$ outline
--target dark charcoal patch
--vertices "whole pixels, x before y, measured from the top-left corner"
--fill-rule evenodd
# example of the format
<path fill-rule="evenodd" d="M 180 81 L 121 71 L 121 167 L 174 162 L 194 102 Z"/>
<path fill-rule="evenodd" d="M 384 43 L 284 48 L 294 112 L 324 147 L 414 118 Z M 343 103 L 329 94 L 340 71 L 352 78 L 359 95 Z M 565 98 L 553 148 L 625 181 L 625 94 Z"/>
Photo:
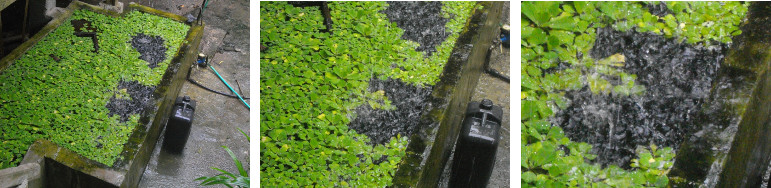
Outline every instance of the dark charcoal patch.
<path fill-rule="evenodd" d="M 120 122 L 124 122 L 128 121 L 129 116 L 141 113 L 144 108 L 148 107 L 153 105 L 151 100 L 155 87 L 151 87 L 145 86 L 136 81 L 121 81 L 118 85 L 117 90 L 126 89 L 128 94 L 130 95 L 131 100 L 123 99 L 118 99 L 114 94 L 105 107 L 111 111 L 107 114 L 111 117 L 116 114 L 120 116 Z"/>
<path fill-rule="evenodd" d="M 669 14 L 673 14 L 673 12 L 669 9 L 667 7 L 665 3 L 666 2 L 659 2 L 658 4 L 654 5 L 651 3 L 645 5 L 645 6 L 649 11 L 651 14 L 661 17 L 667 16 L 665 15 Z"/>
<path fill-rule="evenodd" d="M 442 4 L 439 2 L 392 2 L 388 1 L 389 6 L 386 10 L 382 11 L 391 22 L 396 22 L 397 26 L 405 31 L 401 38 L 407 40 L 411 40 L 419 43 L 421 45 L 415 50 L 425 52 L 428 57 L 436 50 L 436 46 L 440 45 L 449 35 L 445 30 L 445 25 L 448 19 L 441 17 L 441 10 Z"/>
<path fill-rule="evenodd" d="M 592 95 L 587 87 L 577 91 L 568 91 L 565 96 L 572 102 L 569 106 L 555 116 L 555 123 L 562 127 L 568 137 L 575 141 L 586 142 L 594 145 L 593 152 L 599 156 L 593 161 L 605 165 L 611 164 L 629 168 L 630 160 L 635 157 L 635 150 L 638 145 L 647 146 L 653 143 L 660 147 L 672 147 L 677 149 L 687 133 L 691 132 L 693 122 L 697 120 L 701 105 L 708 97 L 711 86 L 727 49 L 726 45 L 707 48 L 696 47 L 657 35 L 615 31 L 609 28 L 598 29 L 597 41 L 590 54 L 596 59 L 601 59 L 616 53 L 622 53 L 626 58 L 624 71 L 637 75 L 636 83 L 646 86 L 646 93 L 641 96 Z"/>
<path fill-rule="evenodd" d="M 404 136 L 411 135 L 418 127 L 421 113 L 427 104 L 427 99 L 431 91 L 430 87 L 423 88 L 407 84 L 399 80 L 392 79 L 384 80 L 373 78 L 369 84 L 369 91 L 374 92 L 380 90 L 385 91 L 385 96 L 391 101 L 391 105 L 396 106 L 395 110 L 388 111 L 379 109 L 373 109 L 367 104 L 362 105 L 356 109 L 357 117 L 347 126 L 357 132 L 365 135 L 369 137 L 371 145 L 383 144 L 387 142 L 398 134 Z"/>
<path fill-rule="evenodd" d="M 166 57 L 165 54 L 167 49 L 164 45 L 164 41 L 162 37 L 158 36 L 150 36 L 140 33 L 134 36 L 130 42 L 132 45 L 141 55 L 139 58 L 148 62 L 148 67 L 153 68 L 157 67 L 159 62 L 164 61 Z"/>

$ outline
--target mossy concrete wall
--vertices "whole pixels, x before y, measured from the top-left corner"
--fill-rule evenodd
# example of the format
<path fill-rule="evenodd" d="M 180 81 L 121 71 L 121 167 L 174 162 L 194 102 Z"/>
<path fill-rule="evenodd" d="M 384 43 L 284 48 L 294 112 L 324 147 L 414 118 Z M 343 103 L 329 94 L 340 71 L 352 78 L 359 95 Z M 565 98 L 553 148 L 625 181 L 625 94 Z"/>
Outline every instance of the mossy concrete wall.
<path fill-rule="evenodd" d="M 393 181 L 393 187 L 437 187 L 439 180 L 460 132 L 466 108 L 482 71 L 487 51 L 496 35 L 496 30 L 501 18 L 503 2 L 483 2 L 483 10 L 475 9 L 474 14 L 456 43 L 455 47 L 444 69 L 439 82 L 435 85 L 431 95 L 430 107 L 426 109 L 428 113 L 421 118 L 420 130 L 410 137 L 410 142 L 407 147 L 405 158 L 400 164 Z"/>
<path fill-rule="evenodd" d="M 713 85 L 709 98 L 703 105 L 700 114 L 703 118 L 693 126 L 697 126 L 695 133 L 691 133 L 677 152 L 675 163 L 669 174 L 670 182 L 676 187 L 736 187 L 759 186 L 771 160 L 771 125 L 771 74 L 768 66 L 771 61 L 771 20 L 767 19 L 771 16 L 771 7 L 769 3 L 752 2 L 746 22 L 741 26 L 743 33 L 734 38 L 734 43 L 723 62 Z"/>
<path fill-rule="evenodd" d="M 739 47 L 737 62 L 750 68 L 757 73 L 757 80 L 743 114 L 726 159 L 724 167 L 717 182 L 717 187 L 743 187 L 760 186 L 768 169 L 771 158 L 771 125 L 771 64 L 771 26 L 771 2 L 754 2 L 750 7 L 746 29 L 748 34 L 745 45 Z"/>
<path fill-rule="evenodd" d="M 167 121 L 175 100 L 179 93 L 182 85 L 185 81 L 186 75 L 197 55 L 199 45 L 202 37 L 204 25 L 193 23 L 184 42 L 164 74 L 162 80 L 152 95 L 156 105 L 141 114 L 139 125 L 133 131 L 121 154 L 121 158 L 111 166 L 105 165 L 86 158 L 72 151 L 45 140 L 38 140 L 30 147 L 21 164 L 38 164 L 43 175 L 42 182 L 42 187 L 137 187 L 161 132 Z M 95 6 L 75 1 L 66 10 L 60 17 L 54 19 L 37 34 L 9 54 L 0 61 L 0 70 L 4 70 L 36 43 L 64 22 L 76 9 L 87 9 L 95 12 L 112 16 L 120 16 L 121 14 L 99 8 Z M 132 3 L 125 12 L 135 10 L 168 18 L 184 23 L 187 19 L 183 17 Z"/>

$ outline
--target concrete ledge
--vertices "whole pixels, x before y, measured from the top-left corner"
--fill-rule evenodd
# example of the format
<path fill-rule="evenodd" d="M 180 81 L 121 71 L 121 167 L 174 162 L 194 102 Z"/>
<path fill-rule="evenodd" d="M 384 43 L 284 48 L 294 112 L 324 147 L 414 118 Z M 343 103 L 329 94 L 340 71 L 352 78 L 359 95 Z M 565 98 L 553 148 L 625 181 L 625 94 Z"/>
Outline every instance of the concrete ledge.
<path fill-rule="evenodd" d="M 31 145 L 24 158 L 21 166 L 33 164 L 40 167 L 41 174 L 45 174 L 45 178 L 41 178 L 41 187 L 112 187 L 108 185 L 120 182 L 123 176 L 123 172 L 112 169 L 104 165 L 86 158 L 68 149 L 60 147 L 52 142 L 45 140 L 39 140 Z"/>
<path fill-rule="evenodd" d="M 13 187 L 15 186 L 20 188 L 25 187 L 30 187 L 34 188 L 43 187 L 41 183 L 41 166 L 36 163 L 28 163 L 0 171 L 0 181 L 0 187 Z"/>
<path fill-rule="evenodd" d="M 98 6 L 103 9 L 119 13 L 122 13 L 123 11 L 123 3 L 119 2 L 118 1 L 115 5 L 111 5 L 103 2 L 100 2 Z"/>

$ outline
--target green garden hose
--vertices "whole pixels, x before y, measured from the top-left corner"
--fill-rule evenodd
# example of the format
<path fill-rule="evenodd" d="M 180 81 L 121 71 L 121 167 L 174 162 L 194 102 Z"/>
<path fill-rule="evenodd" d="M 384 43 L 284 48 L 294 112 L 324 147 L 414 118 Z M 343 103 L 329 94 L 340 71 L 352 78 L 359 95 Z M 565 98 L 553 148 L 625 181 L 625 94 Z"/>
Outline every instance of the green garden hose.
<path fill-rule="evenodd" d="M 204 0 L 204 6 L 202 8 L 201 12 L 202 14 L 207 6 L 208 6 L 209 0 Z"/>
<path fill-rule="evenodd" d="M 250 109 L 250 105 L 247 103 L 245 101 L 240 95 L 236 92 L 235 91 L 220 75 L 213 67 L 214 66 L 209 65 L 209 66 L 220 79 L 222 81 L 223 81 L 230 90 L 246 105 L 247 109 Z"/>
<path fill-rule="evenodd" d="M 202 22 L 202 18 L 205 8 L 208 6 L 209 0 L 204 0 L 204 3 L 203 1 L 201 9 L 197 18 L 199 24 L 200 24 L 204 23 Z"/>

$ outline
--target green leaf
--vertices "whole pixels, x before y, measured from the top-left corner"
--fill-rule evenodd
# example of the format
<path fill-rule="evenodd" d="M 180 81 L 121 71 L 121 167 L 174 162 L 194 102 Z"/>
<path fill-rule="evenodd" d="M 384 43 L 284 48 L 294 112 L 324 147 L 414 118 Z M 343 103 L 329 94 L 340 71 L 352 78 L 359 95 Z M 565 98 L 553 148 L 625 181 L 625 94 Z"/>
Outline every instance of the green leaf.
<path fill-rule="evenodd" d="M 563 4 L 562 7 L 565 12 L 570 13 L 571 13 L 571 14 L 576 12 L 574 8 L 573 9 L 572 5 L 568 4 Z"/>
<path fill-rule="evenodd" d="M 595 11 L 594 4 L 594 2 L 586 1 L 574 1 L 573 4 L 575 8 L 577 13 L 583 13 L 588 12 Z"/>
<path fill-rule="evenodd" d="M 218 168 L 212 167 L 212 169 L 222 172 L 223 175 L 226 175 L 232 178 L 233 178 L 237 177 L 233 174 L 224 170 Z"/>
<path fill-rule="evenodd" d="M 533 77 L 541 77 L 542 75 L 541 69 L 531 66 L 525 66 L 524 69 L 526 70 L 527 74 Z"/>
<path fill-rule="evenodd" d="M 571 14 L 564 12 L 560 15 L 560 16 L 552 18 L 547 24 L 546 22 L 546 26 L 555 29 L 559 29 L 571 31 L 578 31 L 575 25 L 575 23 L 578 21 L 573 18 Z"/>
<path fill-rule="evenodd" d="M 664 17 L 664 20 L 667 26 L 671 28 L 676 28 L 677 26 L 677 22 L 676 18 L 671 14 L 669 14 Z"/>
<path fill-rule="evenodd" d="M 548 48 L 549 50 L 553 50 L 561 45 L 559 38 L 553 35 L 549 35 L 548 38 Z"/>
<path fill-rule="evenodd" d="M 665 176 L 659 176 L 656 178 L 655 185 L 657 187 L 666 187 L 668 184 L 668 178 Z"/>
<path fill-rule="evenodd" d="M 552 165 L 548 167 L 548 171 L 550 176 L 555 177 L 557 177 L 565 173 L 566 171 L 566 167 L 564 164 L 560 164 L 559 163 Z"/>
<path fill-rule="evenodd" d="M 547 39 L 547 35 L 544 31 L 539 28 L 535 28 L 530 35 L 526 38 L 525 39 L 529 44 L 534 45 L 540 45 L 546 43 Z"/>
<path fill-rule="evenodd" d="M 526 89 L 529 90 L 536 90 L 540 89 L 539 84 L 533 79 L 530 76 L 526 75 L 521 75 L 522 77 L 522 81 L 521 86 Z"/>
<path fill-rule="evenodd" d="M 564 134 L 561 128 L 556 126 L 549 129 L 549 131 L 547 137 L 548 137 L 556 141 L 562 139 L 564 136 Z"/>
<path fill-rule="evenodd" d="M 522 116 L 523 120 L 536 119 L 539 117 L 538 110 L 539 107 L 536 101 L 532 101 L 526 100 L 524 101 L 522 101 L 522 107 L 521 105 L 522 112 Z"/>
<path fill-rule="evenodd" d="M 527 171 L 522 174 L 522 180 L 526 182 L 526 183 L 530 183 L 535 181 L 536 180 L 536 176 L 533 172 Z"/>
<path fill-rule="evenodd" d="M 530 37 L 535 30 L 535 28 L 528 26 L 522 26 L 521 29 L 521 35 L 523 39 L 526 39 Z"/>
<path fill-rule="evenodd" d="M 224 146 L 222 146 L 227 152 L 231 157 L 235 164 L 238 169 L 239 172 L 241 176 L 248 177 L 248 174 L 243 167 L 243 166 L 236 156 L 228 147 Z"/>
<path fill-rule="evenodd" d="M 244 132 L 244 131 L 239 128 L 237 128 L 241 134 L 245 136 L 247 139 L 248 142 L 250 139 L 249 135 Z"/>
<path fill-rule="evenodd" d="M 573 32 L 557 30 L 552 30 L 551 32 L 550 30 L 550 35 L 556 37 L 559 41 L 559 43 L 572 46 L 575 36 Z"/>
<path fill-rule="evenodd" d="M 547 104 L 547 103 L 542 101 L 538 101 L 536 102 L 538 109 L 538 111 L 542 118 L 543 117 L 549 117 L 554 113 L 551 109 Z"/>
<path fill-rule="evenodd" d="M 556 147 L 552 144 L 548 142 L 540 142 L 532 145 L 540 145 L 542 146 L 538 148 L 535 153 L 535 157 L 533 159 L 534 165 L 532 166 L 542 166 L 546 164 L 548 164 L 554 161 L 557 156 L 556 151 Z"/>
<path fill-rule="evenodd" d="M 561 11 L 559 8 L 559 2 L 543 1 L 531 2 L 522 2 L 522 12 L 525 16 L 536 24 L 540 26 L 545 26 L 549 19 L 559 14 Z"/>

